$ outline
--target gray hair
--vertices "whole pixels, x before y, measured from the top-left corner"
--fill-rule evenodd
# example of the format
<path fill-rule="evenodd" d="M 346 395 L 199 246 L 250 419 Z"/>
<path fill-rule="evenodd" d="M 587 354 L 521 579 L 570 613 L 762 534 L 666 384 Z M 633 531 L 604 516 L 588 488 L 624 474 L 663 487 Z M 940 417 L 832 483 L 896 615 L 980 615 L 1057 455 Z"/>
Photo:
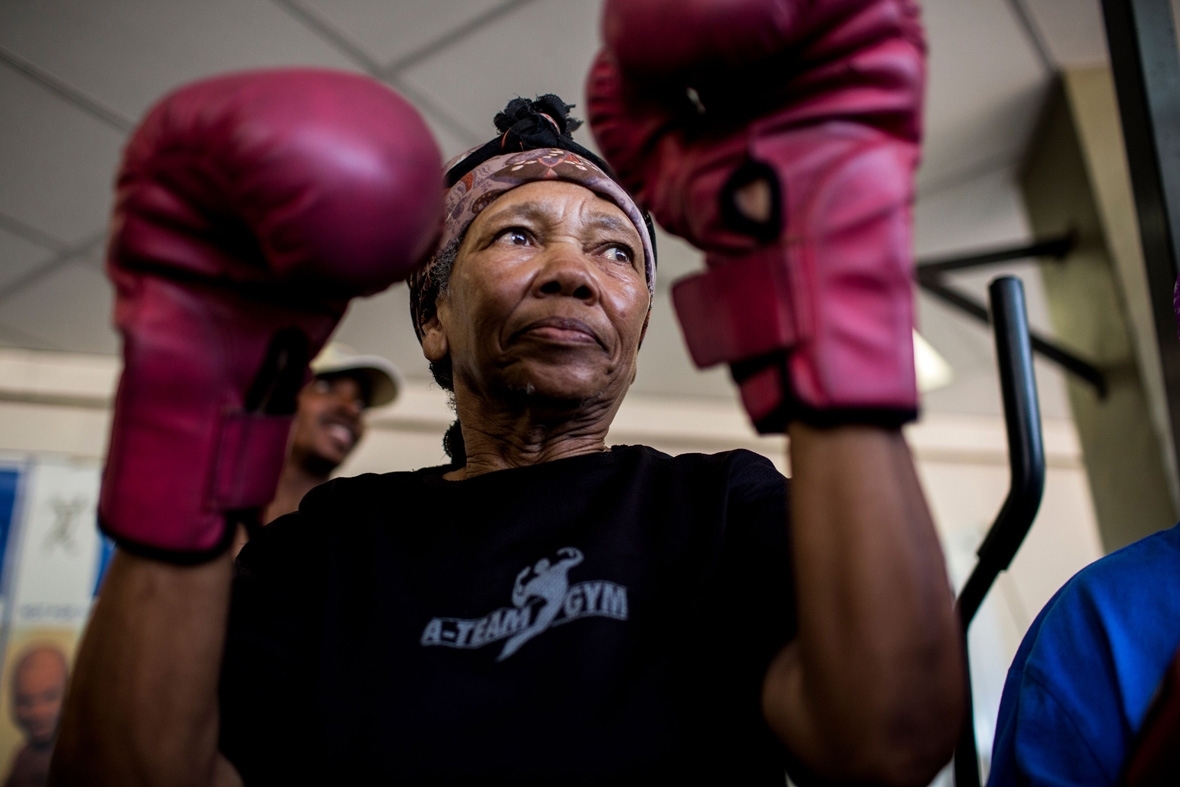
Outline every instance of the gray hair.
<path fill-rule="evenodd" d="M 423 325 L 437 314 L 437 299 L 448 291 L 450 280 L 463 238 L 458 236 L 437 252 L 428 264 L 430 268 L 430 276 L 416 281 L 420 286 L 419 292 L 411 293 L 411 299 L 422 304 L 420 313 L 415 316 L 419 322 L 415 325 L 416 332 L 421 335 Z M 445 390 L 453 394 L 454 388 L 451 360 L 447 357 L 439 361 L 429 362 L 430 370 L 436 382 Z"/>
<path fill-rule="evenodd" d="M 437 315 L 437 299 L 448 291 L 450 281 L 463 239 L 462 235 L 453 239 L 437 252 L 429 263 L 430 276 L 411 278 L 411 301 L 422 305 L 417 312 L 411 311 L 416 323 L 414 327 L 420 337 L 422 330 L 422 325 Z M 466 465 L 466 454 L 460 423 L 457 418 L 448 429 L 443 438 L 443 449 L 451 459 L 453 467 Z M 452 363 L 449 355 L 443 359 L 429 362 L 430 371 L 437 384 L 450 394 L 450 405 L 454 408 L 454 384 Z"/>

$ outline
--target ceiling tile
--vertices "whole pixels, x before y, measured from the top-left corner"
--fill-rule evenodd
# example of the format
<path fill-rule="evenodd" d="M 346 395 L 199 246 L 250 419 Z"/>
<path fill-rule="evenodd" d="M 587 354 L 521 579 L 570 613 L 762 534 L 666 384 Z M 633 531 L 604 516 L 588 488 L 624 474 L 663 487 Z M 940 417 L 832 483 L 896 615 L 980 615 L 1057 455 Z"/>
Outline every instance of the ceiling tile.
<path fill-rule="evenodd" d="M 1055 63 L 1062 68 L 1084 67 L 1108 62 L 1108 56 L 1100 0 L 1025 0 L 1031 20 L 1037 27 Z"/>
<path fill-rule="evenodd" d="M 111 324 L 113 289 L 105 277 L 91 266 L 70 262 L 54 270 L 0 303 L 0 320 L 4 327 L 34 338 L 56 349 L 87 353 L 115 354 L 119 347 L 116 333 Z"/>
<path fill-rule="evenodd" d="M 505 0 L 400 0 L 396 3 L 374 2 L 370 0 L 301 0 L 300 5 L 310 9 L 365 50 L 372 58 L 387 67 L 503 5 Z"/>
<path fill-rule="evenodd" d="M 33 270 L 39 265 L 55 257 L 55 251 L 32 242 L 0 228 L 0 292 Z"/>
<path fill-rule="evenodd" d="M 473 132 L 457 126 L 433 111 L 430 105 L 419 100 L 411 91 L 399 90 L 418 109 L 434 136 L 442 154 L 443 163 L 475 146 L 487 141 L 481 137 L 476 137 Z M 490 138 L 491 134 L 482 135 Z M 400 85 L 394 84 L 396 90 Z"/>
<path fill-rule="evenodd" d="M 974 252 L 1024 245 L 1033 240 L 1014 169 L 1006 169 L 966 182 L 919 199 L 916 210 L 916 247 L 919 260 L 943 257 L 965 256 Z M 967 269 L 945 275 L 947 283 L 987 303 L 987 285 L 1000 275 L 1015 275 L 1024 282 L 1026 303 L 1031 327 L 1047 335 L 1053 335 L 1037 262 L 1029 260 Z"/>
<path fill-rule="evenodd" d="M 599 3 L 582 0 L 539 0 L 493 22 L 462 40 L 461 52 L 447 48 L 401 73 L 398 77 L 465 126 L 480 133 L 482 139 L 490 139 L 495 132 L 493 118 L 513 97 L 555 93 L 579 106 L 572 114 L 584 118 L 584 82 L 587 70 L 598 45 Z M 584 144 L 590 140 L 589 128 L 584 128 L 575 135 Z"/>
<path fill-rule="evenodd" d="M 113 179 L 124 135 L 87 114 L 13 70 L 0 65 L 0 93 L 6 110 L 0 116 L 0 212 L 71 245 L 106 225 L 110 209 Z"/>
<path fill-rule="evenodd" d="M 915 212 L 915 244 L 918 258 L 961 254 L 996 246 L 1021 244 L 1031 237 L 1015 167 L 1005 167 L 942 189 L 919 189 Z"/>
<path fill-rule="evenodd" d="M 926 141 L 920 183 L 931 187 L 1019 161 L 1035 125 L 1050 80 L 1024 30 L 1005 0 L 943 0 L 926 5 L 924 15 L 930 46 L 930 72 L 926 111 Z M 583 81 L 597 45 L 599 3 L 544 0 L 492 23 L 462 41 L 462 54 L 446 49 L 402 73 L 399 77 L 464 126 L 492 133 L 491 117 L 514 95 L 555 92 L 584 109 Z M 584 143 L 592 141 L 586 128 L 578 134 Z"/>
<path fill-rule="evenodd" d="M 6 0 L 0 4 L 0 43 L 80 90 L 135 120 L 163 93 L 180 84 L 213 73 L 230 70 L 298 64 L 348 68 L 357 67 L 342 54 L 277 5 L 267 0 L 103 0 Z"/>
<path fill-rule="evenodd" d="M 941 0 L 923 5 L 923 16 L 928 35 L 929 59 L 925 141 L 919 185 L 934 185 L 1020 160 L 1037 121 L 1051 77 L 1043 68 L 1035 49 L 1006 0 Z"/>
<path fill-rule="evenodd" d="M 106 258 L 106 247 L 105 243 L 106 239 L 105 235 L 96 237 L 85 249 L 80 251 L 74 259 L 75 262 L 88 266 L 99 272 L 103 272 Z"/>
<path fill-rule="evenodd" d="M 1080 68 L 1109 63 L 1109 58 L 1101 0 L 1025 0 L 1032 20 L 1037 27 L 1056 64 L 1064 68 Z M 1180 0 L 1170 0 L 1174 27 L 1180 16 Z"/>

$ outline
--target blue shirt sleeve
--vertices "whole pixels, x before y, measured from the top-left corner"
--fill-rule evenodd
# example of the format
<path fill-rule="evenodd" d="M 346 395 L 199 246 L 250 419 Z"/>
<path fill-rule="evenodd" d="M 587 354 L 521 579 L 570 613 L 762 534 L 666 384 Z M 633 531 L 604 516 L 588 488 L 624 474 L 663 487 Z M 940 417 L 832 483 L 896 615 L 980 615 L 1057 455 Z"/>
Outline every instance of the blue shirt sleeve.
<path fill-rule="evenodd" d="M 1047 605 L 1027 632 L 1007 677 L 1000 707 L 989 785 L 1116 785 L 1126 756 L 1164 670 L 1180 639 L 1180 530 L 1179 526 L 1139 541 L 1083 569 Z"/>

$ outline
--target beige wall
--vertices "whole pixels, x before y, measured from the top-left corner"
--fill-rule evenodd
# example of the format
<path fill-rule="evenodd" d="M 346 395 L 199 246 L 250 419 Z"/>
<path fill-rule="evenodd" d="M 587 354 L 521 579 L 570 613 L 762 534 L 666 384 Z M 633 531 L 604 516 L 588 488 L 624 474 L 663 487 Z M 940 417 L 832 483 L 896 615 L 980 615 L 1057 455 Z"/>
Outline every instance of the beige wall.
<path fill-rule="evenodd" d="M 1073 378 L 1067 381 L 1071 410 L 1081 436 L 1103 544 L 1110 552 L 1172 523 L 1176 516 L 1176 490 L 1165 398 L 1129 178 L 1125 160 L 1113 85 L 1108 71 L 1104 68 L 1065 72 L 1055 88 L 1023 172 L 1022 185 L 1029 222 L 1038 238 L 1073 231 L 1078 243 L 1066 259 L 1042 263 L 1041 272 L 1054 333 L 1061 344 L 1102 369 L 1109 388 L 1104 398 Z"/>

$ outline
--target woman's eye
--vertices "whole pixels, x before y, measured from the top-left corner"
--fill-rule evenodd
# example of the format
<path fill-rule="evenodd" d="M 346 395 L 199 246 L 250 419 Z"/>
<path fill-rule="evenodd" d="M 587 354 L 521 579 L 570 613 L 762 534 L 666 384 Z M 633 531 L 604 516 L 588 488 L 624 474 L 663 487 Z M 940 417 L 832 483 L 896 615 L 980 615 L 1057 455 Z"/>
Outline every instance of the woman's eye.
<path fill-rule="evenodd" d="M 631 264 L 634 260 L 634 252 L 627 246 L 619 244 L 613 244 L 605 248 L 606 256 L 613 261 L 622 263 Z"/>
<path fill-rule="evenodd" d="M 528 245 L 532 239 L 526 230 L 519 228 L 507 228 L 498 233 L 497 240 L 503 241 L 513 245 Z"/>

